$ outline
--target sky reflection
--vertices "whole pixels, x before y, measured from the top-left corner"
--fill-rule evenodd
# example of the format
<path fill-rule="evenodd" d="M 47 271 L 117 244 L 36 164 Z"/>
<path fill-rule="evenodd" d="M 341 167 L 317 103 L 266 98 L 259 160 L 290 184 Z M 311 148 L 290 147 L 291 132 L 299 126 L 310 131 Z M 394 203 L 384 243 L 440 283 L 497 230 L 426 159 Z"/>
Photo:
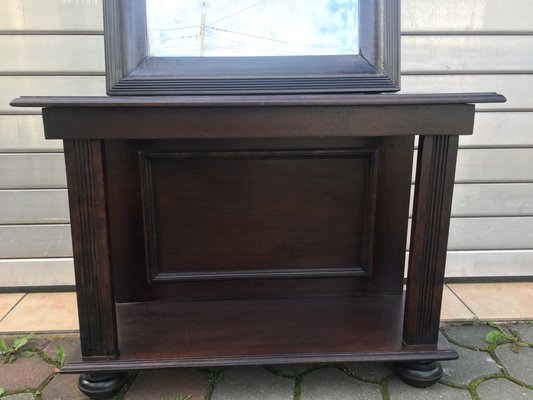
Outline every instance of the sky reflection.
<path fill-rule="evenodd" d="M 158 56 L 274 56 L 358 54 L 358 0 L 161 0 L 146 0 L 150 48 L 150 55 Z"/>

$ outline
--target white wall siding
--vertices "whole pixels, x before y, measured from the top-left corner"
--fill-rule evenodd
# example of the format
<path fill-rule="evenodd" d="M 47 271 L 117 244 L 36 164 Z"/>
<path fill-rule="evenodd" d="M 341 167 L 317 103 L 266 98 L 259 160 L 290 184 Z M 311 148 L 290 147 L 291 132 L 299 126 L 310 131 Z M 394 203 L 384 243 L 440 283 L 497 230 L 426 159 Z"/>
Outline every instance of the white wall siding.
<path fill-rule="evenodd" d="M 435 32 L 458 33 L 500 32 L 502 33 L 533 32 L 533 25 L 531 17 L 533 13 L 533 2 L 529 0 L 405 0 L 401 1 L 402 12 L 402 32 L 407 33 Z"/>
<path fill-rule="evenodd" d="M 447 277 L 533 276 L 533 90 L 533 0 L 402 0 L 402 92 L 451 92 L 498 91 L 508 98 L 507 104 L 479 105 L 473 136 L 461 137 L 453 204 Z M 74 284 L 64 164 L 61 141 L 44 141 L 40 109 L 16 109 L 9 106 L 11 99 L 23 95 L 105 95 L 102 13 L 102 0 L 10 0 L 0 2 L 0 47 L 4 51 L 0 63 L 0 287 L 70 285 Z"/>
<path fill-rule="evenodd" d="M 0 189 L 45 188 L 66 188 L 66 178 L 64 162 L 64 158 L 62 153 L 28 153 L 18 154 L 10 153 L 8 154 L 0 154 L 0 185 Z"/>
<path fill-rule="evenodd" d="M 451 277 L 486 277 L 533 276 L 533 97 L 529 88 L 533 87 L 533 5 L 530 0 L 402 0 L 402 92 L 460 92 L 481 91 L 500 92 L 508 98 L 507 104 L 478 105 L 473 136 L 461 137 L 453 204 L 446 276 Z"/>
<path fill-rule="evenodd" d="M 76 95 L 97 96 L 105 95 L 105 76 L 0 76 L 0 114 L 23 114 L 40 113 L 40 108 L 13 108 L 8 104 L 12 99 L 21 96 L 28 96 L 32 95 L 39 96 L 72 96 Z"/>
<path fill-rule="evenodd" d="M 499 148 L 512 147 L 516 148 L 525 147 L 533 147 L 533 112 L 482 112 L 475 115 L 474 135 L 464 136 L 460 137 L 460 144 L 462 148 L 471 147 L 495 147 Z"/>
<path fill-rule="evenodd" d="M 10 0 L 0 2 L 0 47 L 4 51 L 0 63 L 0 287 L 56 286 L 73 285 L 74 280 L 65 174 L 61 140 L 44 141 L 40 109 L 16 109 L 9 106 L 11 99 L 23 95 L 105 95 L 104 69 L 102 0 Z"/>
<path fill-rule="evenodd" d="M 470 35 L 466 36 L 452 35 L 424 35 L 422 36 L 403 36 L 402 41 L 402 72 L 412 74 L 417 73 L 444 74 L 469 72 L 470 74 L 508 72 L 523 72 L 527 73 L 533 71 L 533 41 L 530 35 Z"/>
<path fill-rule="evenodd" d="M 0 35 L 0 47 L 4 53 L 8 53 L 13 56 L 0 58 L 0 74 L 11 75 L 21 74 L 25 75 L 34 74 L 67 74 L 71 75 L 92 74 L 104 75 L 104 68 L 103 35 L 42 35 L 33 34 L 29 35 Z"/>
<path fill-rule="evenodd" d="M 67 189 L 45 189 L 43 190 L 0 190 L 0 224 L 38 224 L 69 223 L 68 202 Z"/>
<path fill-rule="evenodd" d="M 4 260 L 0 259 L 0 287 L 20 288 L 33 287 L 56 286 L 71 286 L 74 281 L 74 275 L 73 262 L 72 258 L 43 258 L 41 259 L 16 259 Z"/>
<path fill-rule="evenodd" d="M 42 119 L 40 115 L 0 115 L 0 153 L 19 152 L 58 152 L 62 151 L 62 140 L 45 140 Z"/>
<path fill-rule="evenodd" d="M 0 17 L 0 31 L 27 31 L 47 33 L 48 32 L 71 32 L 82 33 L 96 31 L 103 32 L 102 4 L 102 0 L 4 0 L 1 8 Z"/>
<path fill-rule="evenodd" d="M 72 257 L 72 250 L 70 226 L 67 224 L 54 224 L 50 225 L 42 224 L 37 225 L 0 225 L 0 253 L 5 259 L 26 258 L 65 257 Z"/>
<path fill-rule="evenodd" d="M 476 109 L 481 111 L 502 110 L 508 110 L 533 111 L 533 91 L 525 89 L 533 86 L 533 74 L 485 74 L 460 75 L 456 74 L 444 75 L 440 74 L 436 75 L 427 74 L 429 75 L 402 75 L 402 93 L 427 93 L 438 92 L 442 93 L 453 92 L 498 92 L 504 94 L 507 99 L 507 103 L 482 104 L 478 105 Z"/>

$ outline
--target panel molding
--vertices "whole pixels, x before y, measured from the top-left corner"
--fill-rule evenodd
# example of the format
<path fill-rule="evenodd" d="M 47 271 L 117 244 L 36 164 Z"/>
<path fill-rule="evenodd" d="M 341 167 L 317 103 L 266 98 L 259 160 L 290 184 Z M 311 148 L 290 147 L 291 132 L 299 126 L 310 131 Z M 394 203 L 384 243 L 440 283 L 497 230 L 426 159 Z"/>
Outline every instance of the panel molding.
<path fill-rule="evenodd" d="M 369 233 L 373 231 L 373 227 L 375 215 L 377 165 L 378 149 L 367 149 L 363 150 L 345 149 L 316 150 L 309 149 L 305 150 L 231 151 L 185 152 L 160 153 L 143 151 L 139 152 L 141 187 L 146 244 L 146 258 L 148 282 L 190 281 L 203 280 L 234 279 L 266 279 L 368 276 L 371 272 L 372 259 L 373 239 Z M 181 160 L 186 159 L 204 160 L 213 159 L 242 159 L 246 160 L 267 159 L 294 159 L 349 158 L 353 157 L 367 159 L 365 185 L 371 190 L 365 191 L 366 195 L 363 215 L 365 219 L 362 238 L 361 251 L 362 265 L 354 267 L 298 268 L 265 269 L 255 270 L 242 270 L 237 272 L 221 271 L 181 272 L 160 272 L 160 262 L 158 254 L 157 221 L 155 210 L 152 162 L 156 160 L 167 159 Z"/>

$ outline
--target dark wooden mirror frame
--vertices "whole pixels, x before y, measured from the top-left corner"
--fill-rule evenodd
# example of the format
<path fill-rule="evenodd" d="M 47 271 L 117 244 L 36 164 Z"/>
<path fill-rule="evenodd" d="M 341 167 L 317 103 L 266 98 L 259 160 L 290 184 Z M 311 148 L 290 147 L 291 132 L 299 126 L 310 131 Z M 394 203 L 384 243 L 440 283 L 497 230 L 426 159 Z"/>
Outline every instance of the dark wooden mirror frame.
<path fill-rule="evenodd" d="M 391 92 L 400 90 L 400 44 L 400 0 L 362 0 L 359 5 L 359 43 L 360 51 L 358 55 L 320 56 L 243 57 L 154 57 L 149 55 L 145 0 L 104 0 L 104 17 L 107 95 L 192 95 L 241 94 L 333 93 Z"/>

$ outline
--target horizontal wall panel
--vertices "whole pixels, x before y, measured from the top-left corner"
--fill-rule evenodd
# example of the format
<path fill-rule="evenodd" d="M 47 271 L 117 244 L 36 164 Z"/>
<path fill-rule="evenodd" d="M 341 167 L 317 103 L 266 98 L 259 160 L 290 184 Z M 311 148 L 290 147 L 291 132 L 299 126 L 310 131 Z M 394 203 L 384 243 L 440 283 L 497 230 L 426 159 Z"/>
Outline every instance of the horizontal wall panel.
<path fill-rule="evenodd" d="M 449 250 L 479 250 L 524 249 L 533 249 L 533 217 L 506 217 L 494 218 L 489 217 L 485 218 L 452 218 L 450 225 L 449 243 L 448 246 Z"/>
<path fill-rule="evenodd" d="M 28 287 L 51 286 L 70 286 L 75 284 L 73 261 L 71 258 L 50 258 L 46 259 L 14 259 L 0 260 L 0 287 Z"/>
<path fill-rule="evenodd" d="M 0 190 L 0 224 L 35 224 L 42 223 L 46 224 L 57 223 L 69 223 L 68 198 L 67 189 L 48 189 L 46 190 Z"/>
<path fill-rule="evenodd" d="M 0 153 L 5 152 L 57 152 L 62 151 L 62 140 L 45 140 L 42 117 L 39 115 L 0 115 Z"/>
<path fill-rule="evenodd" d="M 523 184 L 456 184 L 454 188 L 452 207 L 452 216 L 514 216 L 525 215 L 533 216 L 533 183 Z"/>
<path fill-rule="evenodd" d="M 459 149 L 458 155 L 455 182 L 504 182 L 508 181 L 513 182 L 533 182 L 533 169 L 532 165 L 533 155 L 533 149 Z"/>
<path fill-rule="evenodd" d="M 460 146 L 464 147 L 469 146 L 533 146 L 533 112 L 480 112 L 475 114 L 474 135 L 460 136 Z"/>
<path fill-rule="evenodd" d="M 27 31 L 103 31 L 103 23 L 102 0 L 5 0 L 0 3 L 0 31 L 10 31 L 14 30 Z"/>
<path fill-rule="evenodd" d="M 457 164 L 455 178 L 455 183 L 533 183 L 533 169 L 531 165 L 533 158 L 533 148 L 472 149 L 466 148 L 458 150 Z M 413 164 L 412 180 L 414 183 L 415 177 L 417 151 L 415 151 L 415 158 Z"/>
<path fill-rule="evenodd" d="M 533 23 L 531 17 L 533 13 L 533 1 L 527 0 L 402 0 L 401 4 L 402 10 L 402 31 L 490 31 L 517 32 L 524 31 L 529 32 L 533 31 Z"/>
<path fill-rule="evenodd" d="M 501 250 L 533 250 L 533 217 L 476 217 L 468 218 L 451 218 L 450 225 L 448 245 L 448 250 L 452 251 L 457 250 L 484 250 L 488 251 Z M 408 230 L 407 251 L 409 247 L 409 240 L 411 228 L 411 219 L 409 219 Z"/>
<path fill-rule="evenodd" d="M 65 172 L 64 157 L 62 153 L 51 153 L 47 154 L 39 153 L 34 154 L 29 153 L 25 154 L 0 154 L 0 189 L 50 188 L 62 188 L 66 187 L 66 177 Z"/>
<path fill-rule="evenodd" d="M 481 104 L 477 105 L 476 109 L 480 110 L 503 109 L 529 109 L 533 110 L 533 90 L 525 90 L 525 88 L 533 87 L 533 74 L 529 75 L 494 75 L 491 74 L 487 75 L 410 75 L 402 76 L 402 93 L 446 93 L 455 92 L 459 93 L 463 92 L 497 92 L 504 95 L 507 99 L 507 103 Z"/>
<path fill-rule="evenodd" d="M 105 96 L 105 76 L 0 76 L 0 113 L 31 113 L 40 112 L 40 108 L 17 108 L 9 106 L 9 102 L 13 99 L 20 96 Z"/>
<path fill-rule="evenodd" d="M 528 35 L 516 36 L 509 35 L 501 36 L 488 35 L 470 36 L 455 35 L 441 36 L 423 35 L 425 36 L 403 36 L 401 43 L 401 67 L 402 73 L 417 73 L 446 72 L 466 73 L 470 71 L 479 72 L 533 72 L 533 36 Z"/>
<path fill-rule="evenodd" d="M 533 183 L 519 183 L 517 184 L 456 184 L 454 188 L 452 207 L 452 216 L 458 217 L 509 216 L 533 216 Z M 411 204 L 410 209 L 412 209 L 414 191 L 414 187 L 411 188 Z"/>
<path fill-rule="evenodd" d="M 533 276 L 533 250 L 529 251 L 509 250 L 511 251 L 476 251 L 472 252 L 466 251 L 450 251 L 447 255 L 446 270 L 445 277 L 460 277 L 464 278 L 481 277 Z"/>
<path fill-rule="evenodd" d="M 17 258 L 35 258 L 58 257 L 72 257 L 72 251 L 70 225 L 66 224 L 58 225 L 0 225 L 0 258 L 6 259 Z"/>
<path fill-rule="evenodd" d="M 4 55 L 0 59 L 0 74 L 25 74 L 29 73 L 38 75 L 57 74 L 66 74 L 71 75 L 75 73 L 82 75 L 86 73 L 95 73 L 104 74 L 104 52 L 103 35 L 0 35 L 0 47 Z"/>

